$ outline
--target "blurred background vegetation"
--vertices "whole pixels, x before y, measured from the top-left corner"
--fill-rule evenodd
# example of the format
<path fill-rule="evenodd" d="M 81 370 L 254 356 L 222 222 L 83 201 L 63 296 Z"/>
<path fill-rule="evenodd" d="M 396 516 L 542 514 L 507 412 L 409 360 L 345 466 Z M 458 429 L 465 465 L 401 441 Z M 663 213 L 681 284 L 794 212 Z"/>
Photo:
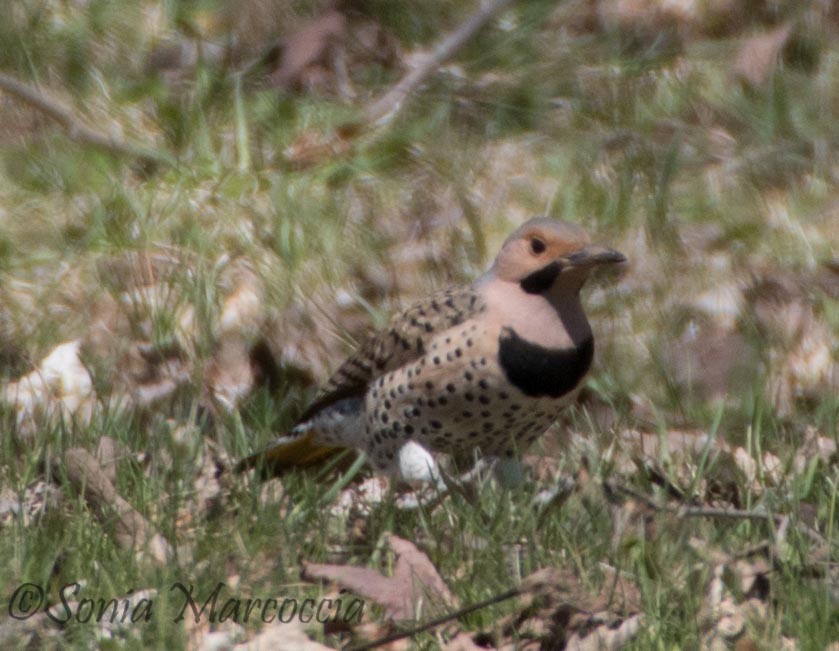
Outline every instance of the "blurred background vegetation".
<path fill-rule="evenodd" d="M 0 357 L 2 458 L 4 587 L 28 579 L 49 586 L 102 572 L 96 583 L 118 593 L 189 572 L 211 585 L 235 574 L 248 589 L 296 583 L 296 556 L 377 564 L 382 531 L 413 532 L 430 546 L 464 602 L 485 597 L 512 582 L 500 549 L 517 536 L 542 541 L 524 563 L 532 568 L 574 557 L 582 569 L 603 558 L 638 574 L 649 626 L 637 648 L 696 646 L 706 633 L 695 616 L 704 595 L 689 596 L 694 559 L 686 544 L 692 534 L 731 549 L 773 536 L 759 525 L 693 525 L 615 547 L 603 501 L 571 503 L 550 525 L 496 515 L 488 530 L 458 501 L 448 507 L 491 542 L 485 549 L 436 539 L 450 512 L 427 521 L 383 507 L 354 535 L 316 506 L 327 488 L 304 476 L 291 479 L 297 507 L 251 483 L 225 484 L 212 470 L 264 444 L 289 424 L 354 343 L 401 305 L 449 283 L 471 280 L 487 267 L 507 233 L 530 215 L 547 213 L 581 224 L 599 241 L 625 252 L 632 264 L 620 283 L 596 285 L 586 297 L 598 344 L 596 367 L 575 410 L 545 444 L 545 455 L 572 475 L 581 464 L 600 479 L 622 470 L 610 455 L 616 442 L 679 431 L 718 439 L 752 459 L 723 481 L 702 462 L 675 463 L 665 449 L 653 464 L 688 499 L 767 508 L 800 517 L 828 537 L 827 559 L 834 559 L 839 322 L 839 8 L 827 0 L 785 3 L 768 0 L 521 0 L 500 13 L 408 96 L 401 112 L 381 127 L 365 122 L 366 110 L 479 7 L 467 2 L 224 0 L 5 0 L 0 7 L 0 72 L 67 110 L 62 124 L 3 84 L 0 93 Z M 164 574 L 126 559 L 61 478 L 48 481 L 50 462 L 74 445 L 96 451 L 104 436 L 123 450 L 114 485 L 186 555 Z M 807 585 L 784 569 L 766 625 L 749 634 L 767 649 L 788 638 L 817 649 L 839 638 L 829 576 Z M 195 633 L 168 621 L 136 633 L 146 643 L 197 644 Z M 811 550 L 800 539 L 784 559 L 802 567 Z M 660 483 L 637 469 L 629 475 L 644 490 L 659 490 Z M 47 508 L 53 483 L 64 493 L 63 506 Z M 65 342 L 77 342 L 50 366 L 48 355 Z M 93 639 L 86 629 L 68 631 L 70 643 Z M 208 474 L 217 485 L 210 500 L 200 492 Z M 120 146 L 105 148 L 78 125 Z M 820 445 L 799 467 L 795 454 Z"/>

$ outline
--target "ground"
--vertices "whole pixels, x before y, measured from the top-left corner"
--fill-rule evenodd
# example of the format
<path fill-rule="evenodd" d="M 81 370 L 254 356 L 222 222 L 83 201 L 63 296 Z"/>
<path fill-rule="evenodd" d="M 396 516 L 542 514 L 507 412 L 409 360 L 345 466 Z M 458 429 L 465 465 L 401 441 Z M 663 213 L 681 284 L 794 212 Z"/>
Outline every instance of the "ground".
<path fill-rule="evenodd" d="M 837 420 L 839 413 L 839 140 L 839 15 L 831 3 L 596 1 L 514 2 L 432 72 L 385 125 L 365 123 L 368 108 L 478 8 L 472 3 L 314 2 L 10 0 L 0 10 L 0 72 L 44 93 L 78 124 L 121 144 L 116 153 L 5 89 L 0 98 L 0 457 L 0 637 L 7 645 L 208 647 L 252 640 L 272 627 L 254 619 L 177 617 L 190 584 L 203 603 L 224 582 L 218 599 L 337 597 L 336 582 L 367 601 L 362 625 L 340 630 L 308 625 L 293 633 L 331 646 L 385 635 L 396 612 L 385 595 L 347 578 L 347 568 L 405 577 L 399 558 L 433 570 L 429 598 L 411 601 L 419 623 L 522 586 L 520 594 L 410 638 L 419 649 L 457 643 L 578 648 L 594 634 L 623 631 L 612 643 L 621 648 L 823 648 L 839 640 L 836 576 Z M 585 292 L 597 343 L 595 364 L 577 403 L 529 454 L 525 486 L 506 491 L 489 479 L 426 508 L 410 509 L 366 470 L 329 468 L 266 482 L 230 472 L 230 465 L 286 429 L 357 341 L 414 298 L 482 273 L 509 232 L 528 217 L 547 213 L 581 224 L 597 242 L 622 250 L 631 263 L 621 278 L 604 278 Z M 84 599 L 151 599 L 154 616 L 125 626 L 15 618 L 24 584 L 38 585 L 61 619 Z M 321 562 L 343 569 L 317 575 Z"/>

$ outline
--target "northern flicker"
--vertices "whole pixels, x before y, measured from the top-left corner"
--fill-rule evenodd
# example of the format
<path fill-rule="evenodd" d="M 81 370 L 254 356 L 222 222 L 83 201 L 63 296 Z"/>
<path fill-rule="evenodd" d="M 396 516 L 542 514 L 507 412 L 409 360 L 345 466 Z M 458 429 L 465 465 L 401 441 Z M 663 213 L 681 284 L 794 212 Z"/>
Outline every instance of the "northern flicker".
<path fill-rule="evenodd" d="M 266 449 L 241 461 L 239 470 L 263 463 L 275 472 L 317 462 L 341 448 L 354 447 L 364 452 L 375 468 L 411 481 L 435 481 L 438 477 L 432 451 L 449 453 L 456 459 L 473 459 L 476 450 L 486 457 L 515 461 L 549 426 L 572 398 L 591 365 L 594 351 L 593 335 L 581 304 L 580 290 L 594 267 L 626 261 L 618 251 L 593 245 L 580 227 L 550 218 L 533 218 L 510 235 L 489 270 L 472 284 L 448 288 L 412 305 L 392 319 L 388 327 L 369 339 L 336 370 L 291 430 Z"/>

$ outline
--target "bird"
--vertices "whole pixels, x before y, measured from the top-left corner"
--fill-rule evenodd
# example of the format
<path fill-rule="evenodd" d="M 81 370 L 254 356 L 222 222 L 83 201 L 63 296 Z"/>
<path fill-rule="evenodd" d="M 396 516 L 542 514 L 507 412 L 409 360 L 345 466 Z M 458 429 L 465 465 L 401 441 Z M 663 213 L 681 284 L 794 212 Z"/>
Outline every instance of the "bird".
<path fill-rule="evenodd" d="M 320 463 L 346 447 L 362 451 L 374 469 L 410 483 L 440 483 L 440 473 L 434 453 L 448 453 L 456 464 L 474 462 L 477 454 L 508 468 L 507 475 L 518 478 L 520 455 L 547 429 L 574 398 L 592 364 L 595 341 L 581 302 L 581 289 L 595 268 L 627 262 L 625 256 L 616 250 L 593 244 L 581 226 L 546 216 L 529 219 L 509 235 L 489 269 L 472 283 L 442 289 L 396 314 L 385 328 L 370 337 L 336 369 L 288 433 L 238 463 L 239 471 L 259 466 L 275 474 Z"/>

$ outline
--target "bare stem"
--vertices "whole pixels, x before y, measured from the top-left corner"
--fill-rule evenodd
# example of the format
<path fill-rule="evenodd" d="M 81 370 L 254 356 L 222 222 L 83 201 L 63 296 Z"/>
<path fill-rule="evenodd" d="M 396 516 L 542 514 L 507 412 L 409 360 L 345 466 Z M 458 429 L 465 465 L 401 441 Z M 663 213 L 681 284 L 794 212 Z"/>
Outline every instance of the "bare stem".
<path fill-rule="evenodd" d="M 486 23 L 512 3 L 512 0 L 491 0 L 483 5 L 454 31 L 445 37 L 434 49 L 431 55 L 422 63 L 407 73 L 397 84 L 366 108 L 364 121 L 374 126 L 384 126 L 392 121 L 401 110 L 407 97 L 446 61 L 450 58 L 483 27 Z"/>
<path fill-rule="evenodd" d="M 169 165 L 176 164 L 170 157 L 146 147 L 131 144 L 88 127 L 68 105 L 9 75 L 0 72 L 0 89 L 20 101 L 34 108 L 58 123 L 71 139 L 79 143 L 117 155 L 138 159 L 145 164 L 154 165 L 162 164 Z"/>

